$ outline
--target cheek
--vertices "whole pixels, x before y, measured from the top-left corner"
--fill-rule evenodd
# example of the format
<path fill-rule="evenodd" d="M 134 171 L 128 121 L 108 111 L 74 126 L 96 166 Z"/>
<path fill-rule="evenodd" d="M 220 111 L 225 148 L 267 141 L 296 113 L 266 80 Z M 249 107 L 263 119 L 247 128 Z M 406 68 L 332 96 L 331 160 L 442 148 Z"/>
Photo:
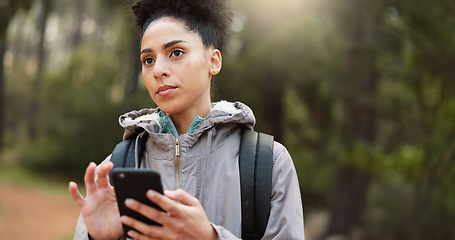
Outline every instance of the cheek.
<path fill-rule="evenodd" d="M 202 53 L 198 53 L 200 54 L 196 54 L 192 55 L 190 60 L 186 62 L 186 64 L 185 68 L 190 71 L 191 71 L 192 75 L 196 73 L 200 75 L 204 75 L 209 74 L 209 71 L 211 66 L 210 62 L 206 59 L 206 56 Z"/>
<path fill-rule="evenodd" d="M 149 92 L 151 93 L 152 89 L 154 89 L 154 87 L 155 81 L 154 81 L 152 76 L 150 75 L 152 74 L 147 74 L 146 71 L 143 70 L 142 76 L 143 78 L 144 83 Z"/>
<path fill-rule="evenodd" d="M 208 77 L 210 73 L 210 65 L 206 64 L 208 63 L 204 61 L 200 61 L 192 64 L 192 66 L 188 68 L 188 71 L 194 75 L 197 75 L 198 79 L 202 80 Z"/>

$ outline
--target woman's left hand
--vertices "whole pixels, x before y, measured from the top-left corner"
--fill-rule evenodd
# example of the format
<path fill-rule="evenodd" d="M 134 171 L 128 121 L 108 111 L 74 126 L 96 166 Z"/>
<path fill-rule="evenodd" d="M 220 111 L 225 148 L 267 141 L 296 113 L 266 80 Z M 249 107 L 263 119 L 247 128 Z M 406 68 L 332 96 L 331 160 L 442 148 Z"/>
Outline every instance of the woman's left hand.
<path fill-rule="evenodd" d="M 165 212 L 160 211 L 154 208 L 131 199 L 127 199 L 125 203 L 127 207 L 142 214 L 152 220 L 163 226 L 154 226 L 143 223 L 135 219 L 125 216 L 121 217 L 123 223 L 136 229 L 142 233 L 132 230 L 128 232 L 131 237 L 138 240 L 153 239 L 217 239 L 218 237 L 216 232 L 211 225 L 206 215 L 204 210 L 198 200 L 184 191 L 179 189 L 174 191 L 165 191 L 165 196 L 152 190 L 147 192 L 147 197 L 153 202 L 162 208 Z"/>

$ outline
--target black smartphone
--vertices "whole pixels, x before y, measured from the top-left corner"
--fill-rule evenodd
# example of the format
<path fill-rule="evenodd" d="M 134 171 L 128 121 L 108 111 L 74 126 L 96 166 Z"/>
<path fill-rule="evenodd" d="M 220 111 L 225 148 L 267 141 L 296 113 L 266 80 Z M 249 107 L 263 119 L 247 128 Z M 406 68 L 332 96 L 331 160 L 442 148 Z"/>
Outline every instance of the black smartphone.
<path fill-rule="evenodd" d="M 163 190 L 160 175 L 157 171 L 150 169 L 117 168 L 114 168 L 110 173 L 118 204 L 120 215 L 126 215 L 147 224 L 162 226 L 137 212 L 132 210 L 125 206 L 125 200 L 128 198 L 134 199 L 138 201 L 160 210 L 163 211 L 159 206 L 155 204 L 146 197 L 146 192 L 151 189 L 163 194 Z M 139 232 L 141 232 L 123 224 L 124 233 L 127 237 L 127 232 L 132 229 Z"/>

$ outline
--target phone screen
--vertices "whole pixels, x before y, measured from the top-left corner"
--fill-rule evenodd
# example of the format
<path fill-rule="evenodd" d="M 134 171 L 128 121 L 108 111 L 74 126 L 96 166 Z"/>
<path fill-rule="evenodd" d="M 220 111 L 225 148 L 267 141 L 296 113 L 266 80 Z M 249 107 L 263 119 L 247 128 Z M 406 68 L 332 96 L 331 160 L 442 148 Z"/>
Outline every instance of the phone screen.
<path fill-rule="evenodd" d="M 150 169 L 117 168 L 114 168 L 111 172 L 111 176 L 119 208 L 120 215 L 126 215 L 147 224 L 161 226 L 161 225 L 134 211 L 126 207 L 124 203 L 127 198 L 133 199 L 163 211 L 161 208 L 149 200 L 146 196 L 146 192 L 151 189 L 163 194 L 163 192 L 160 175 L 157 171 Z M 133 229 L 127 225 L 123 225 L 125 237 L 129 230 Z M 135 229 L 135 231 L 139 231 Z"/>

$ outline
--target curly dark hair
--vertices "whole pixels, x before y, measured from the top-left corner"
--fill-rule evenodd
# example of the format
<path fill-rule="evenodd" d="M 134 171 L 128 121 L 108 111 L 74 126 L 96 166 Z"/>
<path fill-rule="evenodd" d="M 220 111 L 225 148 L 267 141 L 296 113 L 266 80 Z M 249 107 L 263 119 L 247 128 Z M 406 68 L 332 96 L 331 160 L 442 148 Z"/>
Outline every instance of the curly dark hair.
<path fill-rule="evenodd" d="M 195 32 L 199 34 L 205 47 L 213 46 L 218 49 L 222 50 L 224 39 L 228 32 L 232 21 L 233 15 L 231 0 L 139 0 L 132 5 L 132 9 L 135 16 L 136 24 L 141 31 L 142 35 L 149 24 L 155 20 L 164 17 L 170 17 L 178 19 L 184 22 L 189 31 Z"/>

